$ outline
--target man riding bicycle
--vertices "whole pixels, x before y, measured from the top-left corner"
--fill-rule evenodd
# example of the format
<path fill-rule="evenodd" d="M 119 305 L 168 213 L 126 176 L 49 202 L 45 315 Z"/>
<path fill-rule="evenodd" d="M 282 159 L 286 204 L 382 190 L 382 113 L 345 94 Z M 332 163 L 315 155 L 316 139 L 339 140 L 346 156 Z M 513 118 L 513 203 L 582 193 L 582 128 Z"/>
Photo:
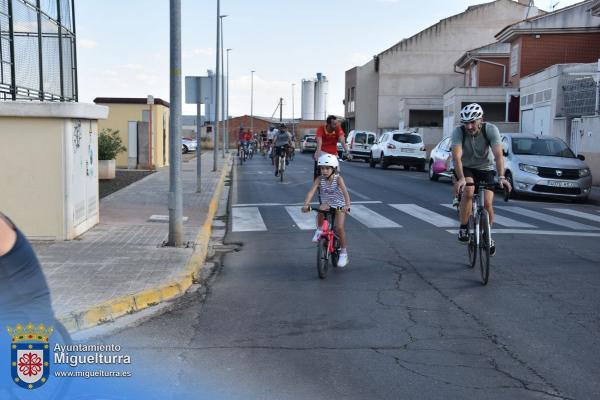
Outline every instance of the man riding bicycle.
<path fill-rule="evenodd" d="M 287 155 L 288 148 L 292 142 L 291 133 L 287 132 L 285 124 L 280 124 L 277 134 L 273 138 L 273 144 L 275 172 L 275 176 L 278 176 L 279 172 L 279 158 L 285 151 Z M 288 162 L 286 159 L 286 166 Z"/>
<path fill-rule="evenodd" d="M 249 130 L 245 131 L 243 127 L 240 127 L 240 130 L 238 134 L 238 156 L 240 153 L 240 149 L 243 145 L 246 152 L 248 151 L 248 146 L 250 142 L 252 139 L 252 135 Z"/>
<path fill-rule="evenodd" d="M 499 187 L 511 190 L 511 186 L 504 176 L 505 171 L 501 140 L 499 130 L 495 125 L 483 122 L 483 110 L 479 104 L 474 103 L 466 106 L 460 111 L 460 120 L 462 125 L 455 128 L 452 134 L 452 155 L 454 162 L 454 172 L 457 180 L 455 184 L 457 193 L 462 193 L 459 211 L 460 226 L 458 240 L 465 244 L 469 242 L 468 221 L 472 208 L 472 202 L 475 189 L 474 186 L 466 186 L 467 183 L 482 182 L 493 185 L 497 170 Z M 493 202 L 494 192 L 486 189 L 484 203 L 489 215 L 491 228 L 494 216 L 493 209 Z M 496 250 L 493 239 L 490 248 L 490 255 L 494 255 Z"/>
<path fill-rule="evenodd" d="M 326 125 L 319 127 L 316 133 L 317 147 L 314 156 L 314 179 L 320 174 L 320 172 L 317 166 L 317 161 L 321 155 L 322 152 L 330 154 L 336 157 L 338 156 L 337 147 L 337 142 L 341 143 L 345 153 L 348 151 L 345 140 L 345 136 L 344 132 L 338 124 L 335 116 L 331 115 L 326 118 Z"/>

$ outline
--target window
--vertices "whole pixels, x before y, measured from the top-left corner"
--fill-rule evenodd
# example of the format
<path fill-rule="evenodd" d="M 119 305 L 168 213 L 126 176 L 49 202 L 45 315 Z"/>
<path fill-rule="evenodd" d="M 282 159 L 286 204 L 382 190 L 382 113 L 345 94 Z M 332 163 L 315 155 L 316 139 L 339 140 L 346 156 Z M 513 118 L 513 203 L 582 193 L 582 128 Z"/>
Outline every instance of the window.
<path fill-rule="evenodd" d="M 514 44 L 511 50 L 510 65 L 510 75 L 513 76 L 517 75 L 518 71 L 519 59 L 519 46 L 518 44 Z"/>
<path fill-rule="evenodd" d="M 397 142 L 404 143 L 408 143 L 415 144 L 420 143 L 422 142 L 422 138 L 418 135 L 410 134 L 394 134 L 393 136 L 393 140 Z"/>
<path fill-rule="evenodd" d="M 365 144 L 366 142 L 366 134 L 364 133 L 358 133 L 360 134 L 356 134 L 355 139 L 355 143 L 360 144 Z"/>

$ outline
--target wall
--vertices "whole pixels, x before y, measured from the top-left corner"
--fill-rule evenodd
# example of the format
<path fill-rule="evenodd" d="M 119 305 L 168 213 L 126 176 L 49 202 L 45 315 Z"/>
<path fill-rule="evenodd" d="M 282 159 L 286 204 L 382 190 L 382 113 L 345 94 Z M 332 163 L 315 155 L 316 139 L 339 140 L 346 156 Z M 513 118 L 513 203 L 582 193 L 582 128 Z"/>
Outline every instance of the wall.
<path fill-rule="evenodd" d="M 581 148 L 585 150 L 580 153 L 587 157 L 585 161 L 591 169 L 594 185 L 600 185 L 600 116 L 589 116 L 587 117 L 582 117 L 582 122 L 581 127 L 584 133 L 581 139 Z"/>
<path fill-rule="evenodd" d="M 511 77 L 511 85 L 515 87 L 519 86 L 521 78 L 540 71 L 555 64 L 580 63 L 589 63 L 596 62 L 600 56 L 600 33 L 575 33 L 571 34 L 541 34 L 539 38 L 534 37 L 537 35 L 526 35 L 522 36 L 512 43 L 521 43 L 519 55 L 519 71 L 517 76 Z"/>
<path fill-rule="evenodd" d="M 148 111 L 150 106 L 145 104 L 137 104 L 97 103 L 107 106 L 110 110 L 108 119 L 99 121 L 99 130 L 109 128 L 115 130 L 119 130 L 119 134 L 125 147 L 129 148 L 128 129 L 128 121 L 143 121 L 143 111 Z M 169 136 L 169 109 L 162 105 L 156 104 L 152 106 L 152 130 L 154 134 L 153 145 L 153 165 L 158 168 L 169 164 L 168 152 Z M 128 157 L 127 152 L 121 152 L 116 159 L 117 168 L 128 168 Z M 165 128 L 166 144 L 163 140 L 163 114 L 165 117 Z M 163 148 L 165 151 L 165 156 L 163 159 Z"/>
<path fill-rule="evenodd" d="M 378 127 L 397 126 L 400 119 L 398 105 L 401 98 L 438 96 L 441 100 L 444 93 L 452 88 L 463 84 L 464 76 L 454 72 L 454 62 L 462 56 L 466 51 L 495 42 L 495 34 L 505 27 L 522 19 L 526 8 L 513 1 L 499 1 L 493 2 L 471 7 L 464 13 L 448 18 L 389 49 L 380 55 L 379 91 L 378 106 Z"/>
<path fill-rule="evenodd" d="M 372 60 L 363 66 L 357 68 L 356 104 L 355 121 L 355 129 L 376 132 L 377 130 L 378 100 L 379 80 L 378 75 L 375 71 L 375 62 Z"/>
<path fill-rule="evenodd" d="M 504 83 L 508 83 L 509 65 L 509 58 L 493 58 L 479 57 L 480 59 L 504 65 L 504 70 L 501 66 L 479 61 L 477 65 L 478 67 L 478 87 L 501 87 L 503 84 L 502 74 L 505 73 L 505 79 Z"/>
<path fill-rule="evenodd" d="M 63 149 L 63 139 L 64 121 L 60 119 L 42 118 L 35 119 L 11 118 L 0 118 L 0 160 L 1 165 L 0 184 L 3 191 L 0 197 L 0 210 L 8 216 L 29 236 L 51 239 L 64 235 L 64 229 L 59 228 L 65 217 L 63 203 L 66 176 Z"/>

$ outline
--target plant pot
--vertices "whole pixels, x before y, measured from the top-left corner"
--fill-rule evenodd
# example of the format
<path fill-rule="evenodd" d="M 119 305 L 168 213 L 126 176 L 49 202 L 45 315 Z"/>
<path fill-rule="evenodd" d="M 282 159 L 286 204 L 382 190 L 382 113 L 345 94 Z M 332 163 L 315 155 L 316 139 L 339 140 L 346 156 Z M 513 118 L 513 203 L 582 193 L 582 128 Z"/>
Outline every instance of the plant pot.
<path fill-rule="evenodd" d="M 99 160 L 98 175 L 99 180 L 107 180 L 114 179 L 116 175 L 116 160 L 114 159 L 112 160 Z"/>

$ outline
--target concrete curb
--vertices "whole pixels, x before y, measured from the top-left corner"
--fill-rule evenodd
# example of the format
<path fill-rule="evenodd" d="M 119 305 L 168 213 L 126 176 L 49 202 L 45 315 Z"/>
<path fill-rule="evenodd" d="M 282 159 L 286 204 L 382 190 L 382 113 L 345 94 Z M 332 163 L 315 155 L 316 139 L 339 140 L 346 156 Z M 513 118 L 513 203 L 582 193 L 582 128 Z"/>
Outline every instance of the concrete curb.
<path fill-rule="evenodd" d="M 206 219 L 195 240 L 195 248 L 183 271 L 174 281 L 168 282 L 152 288 L 128 295 L 112 299 L 108 301 L 79 312 L 58 316 L 57 318 L 65 327 L 68 331 L 73 332 L 93 327 L 103 323 L 110 322 L 122 316 L 133 313 L 175 298 L 184 294 L 194 282 L 205 261 L 208 251 L 209 240 L 211 235 L 213 219 L 217 211 L 220 197 L 228 171 L 232 167 L 230 155 L 224 162 L 219 182 L 210 202 Z"/>

